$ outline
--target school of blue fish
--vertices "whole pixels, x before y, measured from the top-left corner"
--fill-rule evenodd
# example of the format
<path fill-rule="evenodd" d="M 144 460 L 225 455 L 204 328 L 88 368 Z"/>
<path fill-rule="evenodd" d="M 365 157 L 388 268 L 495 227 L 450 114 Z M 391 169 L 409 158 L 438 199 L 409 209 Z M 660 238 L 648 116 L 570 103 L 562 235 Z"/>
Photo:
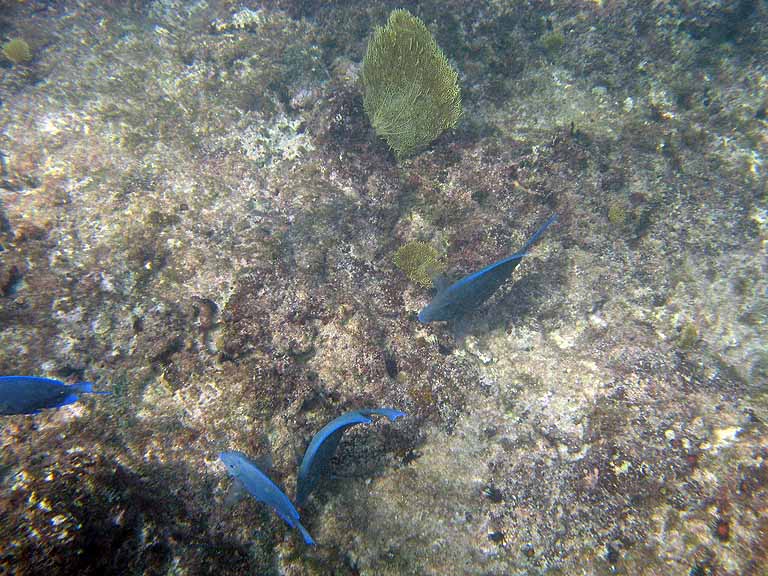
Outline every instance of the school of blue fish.
<path fill-rule="evenodd" d="M 543 223 L 519 251 L 461 279 L 446 287 L 438 283 L 438 290 L 432 301 L 419 312 L 418 320 L 423 323 L 454 320 L 475 310 L 491 297 L 507 280 L 531 247 L 557 218 L 555 214 Z M 107 391 L 96 391 L 92 382 L 68 384 L 58 380 L 34 376 L 0 376 L 0 415 L 35 415 L 46 409 L 56 409 L 78 401 L 83 394 L 111 394 Z M 406 414 L 389 407 L 357 410 L 345 413 L 324 426 L 310 441 L 298 470 L 296 500 L 300 507 L 304 505 L 323 477 L 328 474 L 332 458 L 345 431 L 352 426 L 372 422 L 370 415 L 381 415 L 393 422 Z M 307 545 L 314 546 L 315 541 L 300 521 L 300 516 L 293 502 L 261 469 L 244 454 L 238 451 L 220 452 L 219 457 L 236 484 L 241 486 L 258 501 L 270 506 L 289 527 L 298 530 Z"/>
<path fill-rule="evenodd" d="M 297 485 L 297 500 L 301 506 L 320 480 L 319 476 L 327 471 L 332 457 L 346 429 L 357 424 L 371 422 L 370 415 L 375 414 L 383 415 L 394 421 L 398 418 L 405 416 L 405 413 L 389 408 L 359 410 L 347 413 L 335 419 L 319 431 L 312 439 L 306 451 L 299 470 Z M 255 499 L 272 507 L 278 515 L 289 527 L 298 529 L 307 545 L 314 545 L 315 541 L 300 522 L 300 516 L 294 505 L 284 492 L 270 479 L 242 452 L 230 451 L 220 453 L 220 458 L 235 481 L 243 486 Z"/>

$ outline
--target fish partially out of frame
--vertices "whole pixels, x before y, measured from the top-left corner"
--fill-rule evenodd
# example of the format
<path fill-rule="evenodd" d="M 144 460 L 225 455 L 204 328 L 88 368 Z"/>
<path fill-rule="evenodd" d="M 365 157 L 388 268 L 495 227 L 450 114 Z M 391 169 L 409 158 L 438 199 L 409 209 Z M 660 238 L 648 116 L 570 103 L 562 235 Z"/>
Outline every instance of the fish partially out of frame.
<path fill-rule="evenodd" d="M 58 380 L 32 376 L 0 376 L 0 415 L 37 414 L 45 409 L 58 408 L 78 401 L 81 394 L 110 394 L 110 392 L 102 391 L 94 391 L 92 382 L 82 382 L 69 385 Z"/>
<path fill-rule="evenodd" d="M 402 412 L 388 408 L 364 409 L 346 413 L 327 424 L 313 437 L 303 457 L 299 470 L 297 482 L 297 494 L 296 501 L 301 506 L 305 503 L 309 495 L 316 486 L 322 476 L 326 472 L 330 462 L 346 429 L 357 424 L 373 422 L 369 417 L 373 414 L 382 415 L 394 421 L 406 414 Z"/>
<path fill-rule="evenodd" d="M 293 504 L 283 491 L 270 479 L 242 452 L 234 451 L 220 453 L 220 459 L 225 465 L 229 474 L 247 490 L 255 499 L 272 507 L 278 515 L 289 527 L 298 529 L 307 545 L 313 546 L 315 542 L 309 533 L 300 522 L 300 516 Z"/>

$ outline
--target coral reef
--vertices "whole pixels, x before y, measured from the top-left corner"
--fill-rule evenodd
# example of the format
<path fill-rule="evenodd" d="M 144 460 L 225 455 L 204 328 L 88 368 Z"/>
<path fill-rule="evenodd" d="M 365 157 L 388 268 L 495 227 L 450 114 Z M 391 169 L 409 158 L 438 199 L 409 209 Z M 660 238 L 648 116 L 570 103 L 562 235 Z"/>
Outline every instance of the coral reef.
<path fill-rule="evenodd" d="M 396 161 L 367 119 L 361 74 L 370 32 L 398 3 L 274 1 L 243 5 L 221 0 L 147 0 L 65 3 L 0 1 L 4 38 L 25 38 L 35 52 L 29 65 L 0 64 L 0 374 L 43 375 L 70 383 L 87 380 L 112 393 L 34 416 L 3 416 L 0 442 L 0 573 L 16 574 L 514 575 L 591 574 L 762 576 L 768 563 L 768 396 L 766 240 L 768 236 L 767 142 L 768 7 L 748 0 L 668 2 L 421 2 L 414 10 L 461 78 L 463 117 L 452 132 L 417 155 Z M 389 406 L 409 414 L 394 426 L 377 422 L 347 431 L 333 459 L 333 480 L 300 510 L 302 523 L 321 546 L 308 550 L 280 519 L 252 499 L 230 509 L 225 494 L 230 482 L 216 455 L 225 450 L 273 457 L 270 479 L 294 494 L 298 462 L 315 432 L 338 415 L 361 406 Z M 419 325 L 416 315 L 432 294 L 392 265 L 394 251 L 415 239 L 437 248 L 456 279 L 504 256 L 553 212 L 560 218 L 519 266 L 515 278 L 469 318 L 460 338 L 445 324 Z"/>

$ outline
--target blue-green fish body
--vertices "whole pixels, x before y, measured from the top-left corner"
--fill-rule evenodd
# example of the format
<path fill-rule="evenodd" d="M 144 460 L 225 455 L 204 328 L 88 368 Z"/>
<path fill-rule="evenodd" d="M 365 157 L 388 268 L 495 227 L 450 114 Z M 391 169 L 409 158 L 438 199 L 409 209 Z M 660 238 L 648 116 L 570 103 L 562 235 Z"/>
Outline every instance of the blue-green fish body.
<path fill-rule="evenodd" d="M 89 382 L 82 382 L 70 385 L 54 379 L 30 376 L 0 376 L 0 415 L 31 414 L 36 414 L 45 409 L 61 407 L 78 401 L 80 394 L 109 394 L 109 392 L 98 392 L 93 390 L 93 384 Z"/>
<path fill-rule="evenodd" d="M 541 226 L 521 249 L 514 254 L 465 277 L 437 293 L 431 302 L 419 312 L 418 318 L 420 322 L 425 323 L 451 320 L 475 309 L 484 303 L 506 281 L 530 248 L 540 237 L 547 228 L 556 220 L 557 216 L 553 215 Z"/>
<path fill-rule="evenodd" d="M 299 470 L 297 482 L 297 495 L 296 499 L 299 505 L 303 505 L 325 471 L 337 448 L 343 434 L 349 427 L 358 424 L 371 422 L 370 415 L 374 414 L 383 415 L 393 421 L 400 417 L 405 416 L 405 413 L 389 408 L 365 409 L 346 413 L 327 424 L 313 437 L 303 457 Z"/>
<path fill-rule="evenodd" d="M 273 508 L 278 515 L 288 526 L 299 530 L 306 544 L 311 545 L 316 544 L 311 536 L 299 521 L 300 517 L 296 509 L 284 492 L 241 452 L 234 451 L 220 453 L 220 458 L 225 465 L 229 474 L 243 485 L 246 490 L 257 500 L 266 504 Z"/>

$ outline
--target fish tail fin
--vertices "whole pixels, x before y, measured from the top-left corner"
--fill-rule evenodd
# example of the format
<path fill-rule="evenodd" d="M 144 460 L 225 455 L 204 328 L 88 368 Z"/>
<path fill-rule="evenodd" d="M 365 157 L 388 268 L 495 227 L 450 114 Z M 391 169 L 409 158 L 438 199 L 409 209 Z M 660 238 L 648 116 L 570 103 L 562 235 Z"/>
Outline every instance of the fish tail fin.
<path fill-rule="evenodd" d="M 71 387 L 79 393 L 105 394 L 111 394 L 107 391 L 97 391 L 93 389 L 94 384 L 91 382 L 80 382 L 73 385 Z"/>
<path fill-rule="evenodd" d="M 532 236 L 527 242 L 517 253 L 518 254 L 524 256 L 527 252 L 530 247 L 537 241 L 550 225 L 554 223 L 558 217 L 556 213 L 547 219 Z"/>
<path fill-rule="evenodd" d="M 296 521 L 296 526 L 300 532 L 304 540 L 307 545 L 312 546 L 317 545 L 313 539 L 307 530 L 303 526 L 300 522 Z"/>

